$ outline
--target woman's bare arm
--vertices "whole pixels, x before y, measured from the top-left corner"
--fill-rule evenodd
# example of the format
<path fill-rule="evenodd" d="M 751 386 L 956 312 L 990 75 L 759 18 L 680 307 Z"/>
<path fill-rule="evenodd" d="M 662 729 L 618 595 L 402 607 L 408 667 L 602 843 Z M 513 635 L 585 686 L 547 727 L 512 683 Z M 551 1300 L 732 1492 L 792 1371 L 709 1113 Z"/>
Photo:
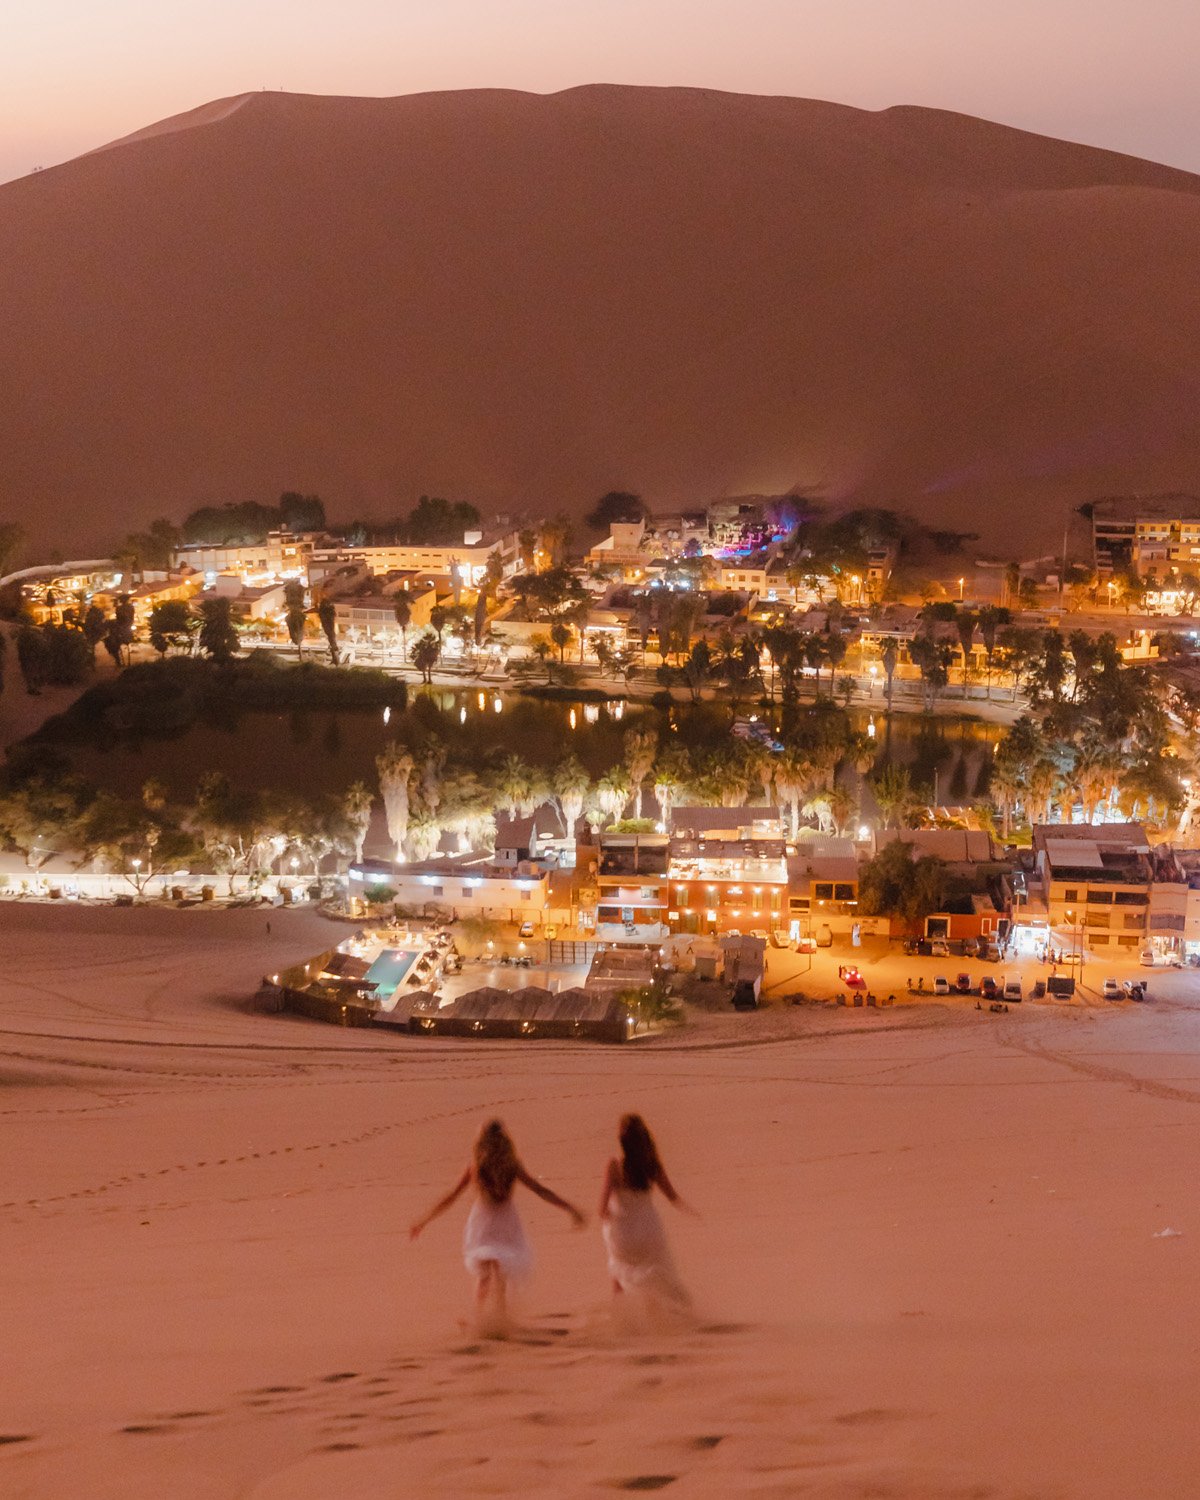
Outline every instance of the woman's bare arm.
<path fill-rule="evenodd" d="M 570 1215 L 577 1227 L 581 1227 L 586 1221 L 585 1215 L 573 1205 L 533 1178 L 521 1165 L 518 1169 L 518 1180 L 546 1202 L 562 1209 Z"/>
<path fill-rule="evenodd" d="M 666 1173 L 664 1168 L 660 1164 L 658 1173 L 655 1180 L 664 1194 L 675 1208 L 699 1220 L 700 1214 L 678 1194 Z"/>
<path fill-rule="evenodd" d="M 607 1165 L 599 1209 L 599 1218 L 604 1219 L 607 1214 L 608 1205 L 613 1194 L 619 1184 L 618 1179 L 619 1170 L 615 1159 L 610 1159 Z"/>
<path fill-rule="evenodd" d="M 435 1204 L 433 1208 L 421 1219 L 415 1222 L 410 1228 L 410 1238 L 415 1240 L 423 1229 L 438 1216 L 450 1208 L 467 1188 L 472 1180 L 473 1172 L 472 1166 L 468 1166 L 453 1189 Z"/>

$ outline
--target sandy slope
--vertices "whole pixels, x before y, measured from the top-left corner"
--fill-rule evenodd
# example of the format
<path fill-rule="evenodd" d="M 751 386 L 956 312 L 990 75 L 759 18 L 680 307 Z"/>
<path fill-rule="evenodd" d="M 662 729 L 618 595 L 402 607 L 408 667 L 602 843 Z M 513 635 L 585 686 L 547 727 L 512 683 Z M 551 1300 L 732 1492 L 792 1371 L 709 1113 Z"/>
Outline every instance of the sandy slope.
<path fill-rule="evenodd" d="M 759 1046 L 691 1047 L 685 1037 L 644 1049 L 424 1045 L 247 1014 L 237 1001 L 242 979 L 321 938 L 317 918 L 276 915 L 269 939 L 257 914 L 86 912 L 0 906 L 7 966 L 0 984 L 0 1104 L 6 1147 L 0 1185 L 0 1282 L 5 1287 L 0 1436 L 0 1491 L 14 1499 L 314 1500 L 463 1495 L 570 1497 L 660 1487 L 678 1495 L 931 1500 L 1110 1500 L 1195 1494 L 1199 1221 L 1192 1188 L 1200 1122 L 1196 1011 L 1188 998 L 1117 1014 L 904 1012 L 883 1031 L 832 1032 Z M 413 1247 L 402 1228 L 456 1173 L 476 1123 L 495 1110 L 511 1124 L 531 1166 L 567 1195 L 593 1202 L 616 1115 L 640 1107 L 656 1127 L 673 1174 L 704 1220 L 671 1219 L 671 1233 L 703 1309 L 699 1327 L 678 1337 L 629 1337 L 608 1320 L 599 1239 L 530 1200 L 524 1207 L 540 1258 L 520 1341 L 477 1345 L 458 1330 L 468 1288 L 456 1251 L 462 1216 L 439 1222 Z"/>
<path fill-rule="evenodd" d="M 0 187 L 0 509 L 22 511 L 44 545 L 67 524 L 79 547 L 106 545 L 114 529 L 199 502 L 317 488 L 337 512 L 388 513 L 426 490 L 502 505 L 576 510 L 613 484 L 638 489 L 659 505 L 797 486 L 833 499 L 898 503 L 998 539 L 1018 520 L 1032 549 L 1061 528 L 1062 505 L 1100 492 L 1200 485 L 1196 413 L 1200 180 L 1181 172 L 943 112 L 905 108 L 872 113 L 806 100 L 599 86 L 544 97 L 492 90 L 368 100 L 256 94 L 211 103 L 57 168 Z"/>

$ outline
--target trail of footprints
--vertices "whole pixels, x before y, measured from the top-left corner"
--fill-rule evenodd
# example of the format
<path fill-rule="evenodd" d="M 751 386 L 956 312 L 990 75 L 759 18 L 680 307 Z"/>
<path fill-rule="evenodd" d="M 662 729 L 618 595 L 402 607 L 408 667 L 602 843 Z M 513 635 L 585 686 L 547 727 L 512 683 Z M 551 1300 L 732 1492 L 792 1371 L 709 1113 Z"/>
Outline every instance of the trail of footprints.
<path fill-rule="evenodd" d="M 336 1464 L 336 1455 L 372 1449 L 395 1449 L 396 1478 L 414 1481 L 413 1494 L 512 1495 L 522 1494 L 533 1470 L 559 1476 L 571 1494 L 606 1490 L 654 1493 L 689 1478 L 688 1493 L 780 1495 L 912 1495 L 947 1500 L 998 1492 L 958 1484 L 895 1490 L 879 1484 L 892 1470 L 870 1461 L 869 1454 L 921 1414 L 880 1409 L 846 1410 L 792 1390 L 780 1371 L 737 1378 L 728 1356 L 744 1371 L 746 1325 L 711 1324 L 692 1332 L 646 1341 L 622 1339 L 587 1315 L 545 1314 L 505 1342 L 467 1342 L 441 1353 L 393 1358 L 379 1371 L 336 1370 L 301 1383 L 271 1384 L 238 1393 L 224 1409 L 161 1411 L 130 1420 L 113 1435 L 118 1441 L 215 1440 L 223 1427 L 266 1421 L 283 1429 L 295 1463 L 310 1458 Z"/>

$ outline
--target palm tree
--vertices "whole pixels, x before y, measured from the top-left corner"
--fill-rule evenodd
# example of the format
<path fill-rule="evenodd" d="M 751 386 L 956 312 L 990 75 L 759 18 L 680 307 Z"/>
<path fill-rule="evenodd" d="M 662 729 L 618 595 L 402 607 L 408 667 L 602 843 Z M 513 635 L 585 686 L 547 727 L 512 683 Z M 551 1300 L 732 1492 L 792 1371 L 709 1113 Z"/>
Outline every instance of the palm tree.
<path fill-rule="evenodd" d="M 1019 803 L 1024 789 L 1024 784 L 1018 768 L 1006 760 L 1001 760 L 993 768 L 989 789 L 993 800 L 1002 813 L 1002 838 L 1006 840 L 1010 837 L 1012 813 Z"/>
<path fill-rule="evenodd" d="M 317 614 L 329 648 L 331 664 L 336 667 L 339 662 L 339 655 L 336 636 L 336 608 L 332 600 L 326 598 L 321 600 L 317 606 Z"/>
<path fill-rule="evenodd" d="M 529 797 L 534 773 L 526 762 L 517 753 L 509 753 L 502 759 L 496 778 L 496 793 L 499 806 L 505 810 L 510 818 L 516 818 L 520 805 Z"/>
<path fill-rule="evenodd" d="M 602 811 L 614 822 L 620 820 L 631 795 L 632 789 L 630 777 L 623 767 L 615 767 L 599 780 L 596 786 L 596 797 Z"/>
<path fill-rule="evenodd" d="M 411 661 L 420 670 L 424 682 L 429 685 L 432 681 L 432 672 L 440 657 L 440 646 L 437 638 L 432 633 L 419 637 L 411 650 Z"/>
<path fill-rule="evenodd" d="M 806 753 L 790 746 L 783 753 L 776 764 L 774 778 L 776 792 L 781 802 L 789 808 L 791 813 L 791 838 L 793 842 L 798 837 L 800 809 L 805 793 L 813 778 L 814 768 Z"/>
<path fill-rule="evenodd" d="M 844 838 L 847 825 L 858 810 L 858 800 L 850 788 L 840 781 L 834 785 L 827 794 L 829 814 L 832 820 L 836 835 Z"/>
<path fill-rule="evenodd" d="M 910 773 L 906 767 L 891 762 L 871 783 L 872 791 L 880 810 L 881 826 L 886 829 L 895 818 L 898 826 L 904 826 L 914 799 Z"/>
<path fill-rule="evenodd" d="M 565 836 L 571 837 L 582 814 L 585 801 L 591 786 L 590 776 L 575 754 L 570 754 L 557 764 L 552 775 L 552 782 L 558 805 Z"/>
<path fill-rule="evenodd" d="M 413 860 L 418 862 L 429 859 L 437 848 L 441 835 L 441 828 L 435 813 L 425 807 L 418 807 L 414 811 L 408 823 L 406 846 Z"/>
<path fill-rule="evenodd" d="M 404 846 L 409 816 L 409 779 L 414 768 L 414 761 L 410 752 L 396 741 L 389 741 L 376 757 L 376 761 L 389 835 L 393 843 L 397 862 L 404 862 Z"/>
<path fill-rule="evenodd" d="M 361 862 L 366 836 L 369 830 L 374 796 L 360 779 L 350 785 L 346 792 L 343 800 L 345 817 L 351 828 L 354 840 L 354 855 L 356 862 Z"/>
<path fill-rule="evenodd" d="M 297 580 L 289 580 L 284 587 L 285 613 L 285 622 L 290 641 L 297 649 L 298 661 L 302 655 L 302 646 L 306 620 L 305 602 L 305 587 Z"/>
<path fill-rule="evenodd" d="M 643 801 L 643 785 L 646 777 L 653 768 L 658 745 L 658 738 L 656 732 L 631 729 L 624 736 L 624 760 L 636 798 L 636 817 L 642 817 Z"/>
<path fill-rule="evenodd" d="M 679 803 L 691 779 L 692 770 L 690 758 L 685 746 L 670 743 L 658 758 L 654 771 L 654 792 L 662 811 L 662 822 L 669 828 L 673 807 Z"/>
<path fill-rule="evenodd" d="M 898 663 L 898 653 L 896 643 L 893 638 L 889 638 L 882 653 L 882 664 L 884 669 L 886 681 L 886 700 L 889 713 L 892 707 L 893 683 L 894 672 Z"/>
<path fill-rule="evenodd" d="M 828 835 L 834 833 L 834 822 L 831 810 L 832 792 L 828 790 L 822 790 L 815 793 L 804 805 L 802 809 L 804 816 L 815 819 L 821 832 Z"/>
<path fill-rule="evenodd" d="M 412 605 L 410 595 L 406 589 L 398 589 L 393 595 L 393 606 L 394 616 L 401 635 L 401 646 L 402 658 L 407 658 L 407 629 L 410 623 L 412 614 Z"/>
<path fill-rule="evenodd" d="M 569 626 L 561 622 L 556 622 L 551 627 L 549 632 L 551 643 L 558 648 L 560 665 L 563 663 L 565 648 L 572 642 L 572 633 Z"/>

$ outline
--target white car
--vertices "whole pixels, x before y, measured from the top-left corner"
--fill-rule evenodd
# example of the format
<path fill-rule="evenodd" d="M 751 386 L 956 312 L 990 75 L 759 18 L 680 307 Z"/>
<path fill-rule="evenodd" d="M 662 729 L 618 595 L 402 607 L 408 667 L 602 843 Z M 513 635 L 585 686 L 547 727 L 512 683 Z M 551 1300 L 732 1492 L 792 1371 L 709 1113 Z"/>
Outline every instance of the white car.
<path fill-rule="evenodd" d="M 1023 998 L 1022 984 L 1019 975 L 1011 974 L 1004 979 L 1002 996 L 1005 1002 L 1022 1002 Z"/>
<path fill-rule="evenodd" d="M 951 992 L 951 987 L 947 977 L 939 975 L 935 977 L 933 987 L 934 994 L 941 995 L 947 995 Z"/>
<path fill-rule="evenodd" d="M 931 956 L 944 958 L 949 956 L 948 946 L 945 940 L 941 939 L 934 939 L 931 943 Z"/>
<path fill-rule="evenodd" d="M 1153 967 L 1155 964 L 1155 952 L 1151 949 L 1143 949 L 1139 956 L 1139 962 L 1142 967 Z"/>
<path fill-rule="evenodd" d="M 1103 998 L 1107 1000 L 1119 1000 L 1123 998 L 1121 986 L 1116 978 L 1110 976 L 1104 979 L 1102 989 Z"/>

